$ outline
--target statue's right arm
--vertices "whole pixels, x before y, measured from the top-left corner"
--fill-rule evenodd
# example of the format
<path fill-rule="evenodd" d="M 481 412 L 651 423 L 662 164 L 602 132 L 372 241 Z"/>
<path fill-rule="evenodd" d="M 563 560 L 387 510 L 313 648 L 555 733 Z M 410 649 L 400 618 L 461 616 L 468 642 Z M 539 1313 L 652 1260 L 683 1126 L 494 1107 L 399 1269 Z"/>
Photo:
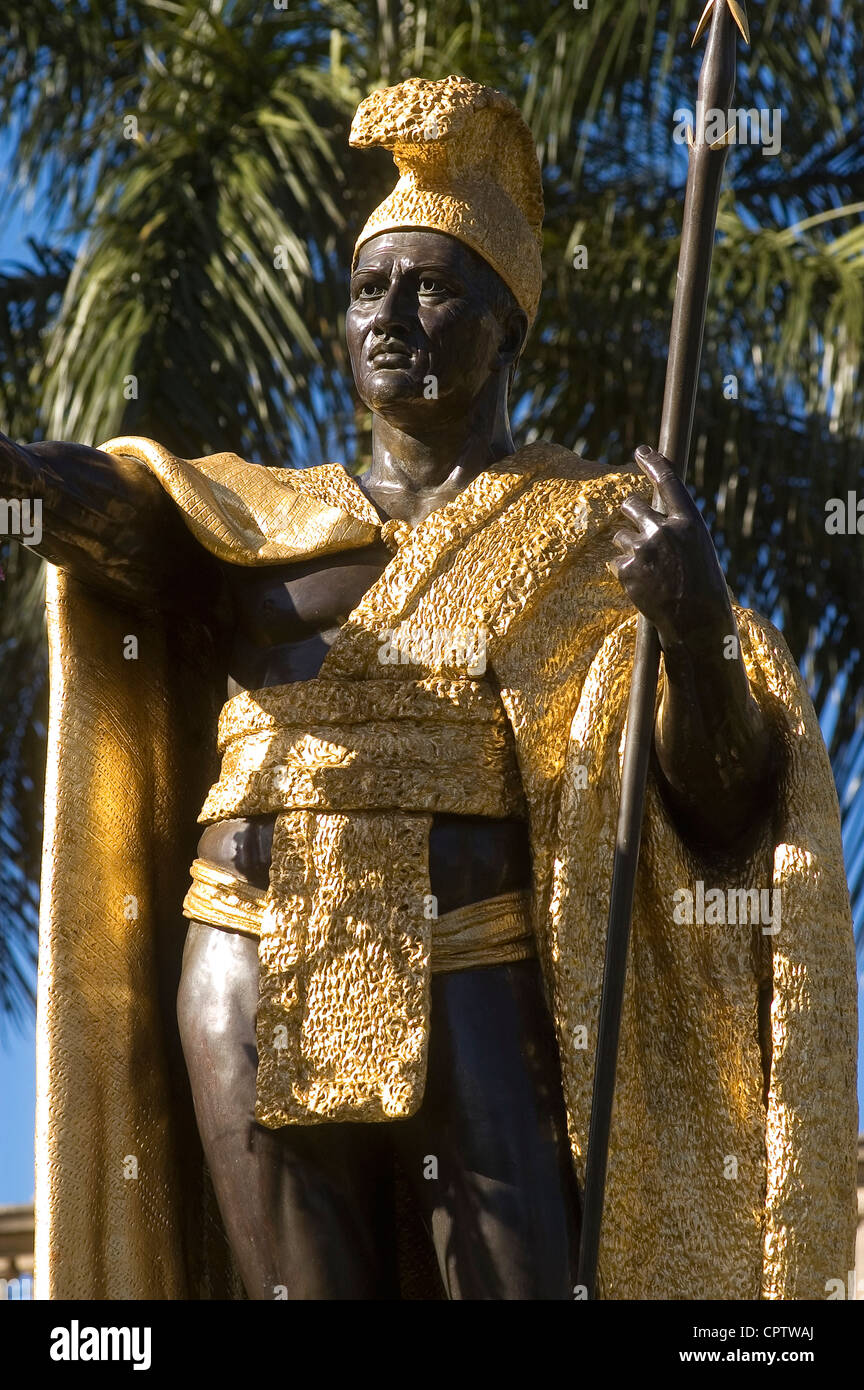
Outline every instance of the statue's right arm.
<path fill-rule="evenodd" d="M 114 456 L 85 445 L 63 442 L 45 442 L 19 446 L 0 433 L 0 497 L 41 502 L 41 536 L 28 546 L 47 561 L 67 569 L 77 578 L 111 592 L 116 598 L 157 604 L 170 599 L 208 559 L 185 526 L 176 507 L 153 474 L 136 460 Z"/>

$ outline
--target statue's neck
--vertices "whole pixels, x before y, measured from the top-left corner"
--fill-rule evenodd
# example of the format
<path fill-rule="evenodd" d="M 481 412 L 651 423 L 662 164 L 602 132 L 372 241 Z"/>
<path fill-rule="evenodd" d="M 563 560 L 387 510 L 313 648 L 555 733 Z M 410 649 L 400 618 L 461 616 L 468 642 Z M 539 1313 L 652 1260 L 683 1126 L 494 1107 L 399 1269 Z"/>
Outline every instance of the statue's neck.
<path fill-rule="evenodd" d="M 416 525 L 433 511 L 450 501 L 484 469 L 513 453 L 514 447 L 506 405 L 486 420 L 480 411 L 471 418 L 420 429 L 401 426 L 380 415 L 373 416 L 371 467 L 359 480 L 376 505 L 389 516 Z"/>

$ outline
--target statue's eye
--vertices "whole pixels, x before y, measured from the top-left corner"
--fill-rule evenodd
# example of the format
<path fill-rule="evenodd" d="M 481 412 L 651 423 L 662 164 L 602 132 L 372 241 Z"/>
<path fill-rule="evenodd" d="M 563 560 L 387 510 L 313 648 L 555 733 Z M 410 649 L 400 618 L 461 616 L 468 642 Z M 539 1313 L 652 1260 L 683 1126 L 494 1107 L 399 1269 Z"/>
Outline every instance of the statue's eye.
<path fill-rule="evenodd" d="M 356 293 L 356 297 L 360 299 L 372 298 L 380 295 L 381 291 L 380 286 L 373 282 L 365 282 L 359 288 Z"/>
<path fill-rule="evenodd" d="M 430 275 L 425 275 L 420 278 L 419 287 L 421 294 L 433 294 L 446 292 L 446 287 L 443 282 Z"/>

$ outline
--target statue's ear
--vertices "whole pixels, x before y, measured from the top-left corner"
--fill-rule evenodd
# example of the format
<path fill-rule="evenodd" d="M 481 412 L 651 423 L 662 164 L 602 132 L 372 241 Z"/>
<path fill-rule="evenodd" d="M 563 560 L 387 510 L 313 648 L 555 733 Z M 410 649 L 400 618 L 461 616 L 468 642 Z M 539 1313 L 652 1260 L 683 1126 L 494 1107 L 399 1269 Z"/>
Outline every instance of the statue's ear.
<path fill-rule="evenodd" d="M 515 303 L 502 318 L 502 332 L 497 351 L 497 360 L 500 367 L 515 367 L 524 346 L 528 330 L 527 314 Z"/>

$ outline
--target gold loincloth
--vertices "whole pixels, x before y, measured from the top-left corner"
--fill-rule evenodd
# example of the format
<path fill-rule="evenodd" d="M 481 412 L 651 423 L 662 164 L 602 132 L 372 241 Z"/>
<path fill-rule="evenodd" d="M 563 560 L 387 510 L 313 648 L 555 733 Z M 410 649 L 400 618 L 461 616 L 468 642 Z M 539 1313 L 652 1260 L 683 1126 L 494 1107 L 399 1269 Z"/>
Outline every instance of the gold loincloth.
<path fill-rule="evenodd" d="M 530 920 L 530 892 L 519 889 L 460 907 L 431 919 L 430 969 L 433 974 L 515 962 L 536 956 L 536 947 Z M 196 858 L 191 867 L 193 882 L 183 903 L 183 913 L 188 919 L 260 939 L 266 891 L 241 878 L 230 870 L 209 861 Z"/>
<path fill-rule="evenodd" d="M 425 1080 L 434 938 L 439 969 L 524 957 L 528 923 L 528 895 L 503 903 L 485 923 L 480 909 L 438 919 L 428 873 L 428 839 L 435 812 L 503 818 L 525 810 L 508 717 L 492 687 L 481 680 L 440 678 L 352 680 L 321 678 L 240 694 L 226 703 L 219 721 L 220 774 L 198 818 L 203 822 L 276 813 L 269 887 L 264 893 L 215 882 L 200 869 L 185 909 L 191 916 L 224 897 L 227 924 L 246 929 L 255 921 L 260 963 L 256 1120 L 269 1127 L 335 1120 L 385 1121 L 414 1114 L 422 1100 Z"/>

